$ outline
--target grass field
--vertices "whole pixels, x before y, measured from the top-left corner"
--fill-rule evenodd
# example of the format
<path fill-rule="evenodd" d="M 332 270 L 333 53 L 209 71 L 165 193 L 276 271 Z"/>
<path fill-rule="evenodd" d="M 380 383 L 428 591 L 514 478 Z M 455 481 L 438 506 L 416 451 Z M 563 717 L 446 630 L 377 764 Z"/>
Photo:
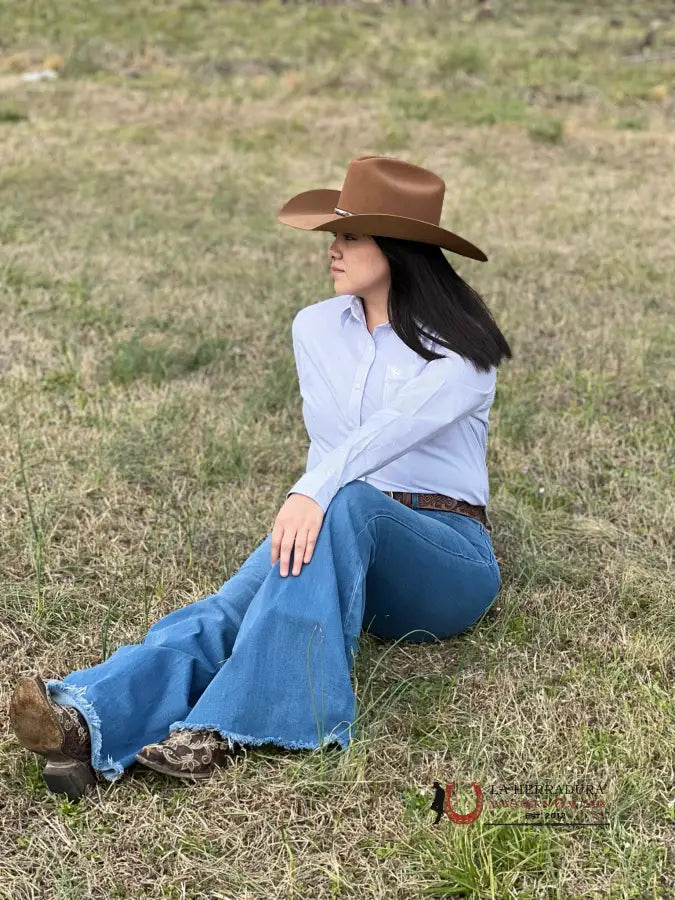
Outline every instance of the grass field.
<path fill-rule="evenodd" d="M 365 3 L 71 2 L 0 4 L 0 493 L 1 588 L 0 599 L 0 896 L 11 900 L 97 898 L 669 898 L 675 896 L 673 774 L 673 440 L 675 32 L 669 3 L 495 3 L 492 17 L 473 2 Z M 254 747 L 224 777 L 193 787 L 143 769 L 74 803 L 46 791 L 36 757 L 19 747 L 8 728 L 6 706 L 14 679 L 33 670 L 52 678 L 101 661 L 123 643 L 138 642 L 158 617 L 212 592 L 234 573 L 270 529 L 289 488 L 303 471 L 307 446 L 289 334 L 296 310 L 334 294 L 327 267 L 329 237 L 280 226 L 275 213 L 291 194 L 316 186 L 340 187 L 349 159 L 370 153 L 395 155 L 439 172 L 448 183 L 442 224 L 476 242 L 490 257 L 484 264 L 447 254 L 461 275 L 484 296 L 515 354 L 500 370 L 488 445 L 494 546 L 502 569 L 503 589 L 486 619 L 463 635 L 437 644 L 406 646 L 364 636 L 354 673 L 363 737 L 337 756 Z M 470 827 L 432 819 L 433 780 L 458 782 L 457 809 L 474 805 L 470 783 L 587 782 L 603 786 L 605 827 L 507 827 L 514 809 L 488 810 Z M 56 79 L 29 84 L 21 76 L 46 64 L 59 71 Z"/>

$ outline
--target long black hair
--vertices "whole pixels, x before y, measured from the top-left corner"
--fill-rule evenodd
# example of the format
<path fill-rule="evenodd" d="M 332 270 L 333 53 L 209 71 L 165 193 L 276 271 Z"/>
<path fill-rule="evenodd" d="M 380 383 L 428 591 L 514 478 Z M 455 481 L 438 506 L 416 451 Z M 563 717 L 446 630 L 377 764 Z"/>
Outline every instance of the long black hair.
<path fill-rule="evenodd" d="M 408 240 L 371 235 L 389 262 L 391 281 L 388 302 L 388 317 L 393 330 L 408 346 L 428 361 L 443 357 L 422 344 L 420 334 L 472 361 L 477 369 L 486 372 L 493 366 L 499 366 L 503 358 L 512 358 L 511 349 L 482 298 L 454 269 L 439 246 Z"/>

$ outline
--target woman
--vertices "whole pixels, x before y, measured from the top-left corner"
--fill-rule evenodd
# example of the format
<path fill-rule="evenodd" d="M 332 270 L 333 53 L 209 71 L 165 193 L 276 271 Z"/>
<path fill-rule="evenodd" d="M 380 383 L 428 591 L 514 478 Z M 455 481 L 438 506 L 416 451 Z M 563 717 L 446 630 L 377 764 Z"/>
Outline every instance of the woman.
<path fill-rule="evenodd" d="M 38 675 L 21 679 L 14 688 L 9 718 L 22 745 L 46 757 L 44 776 L 49 788 L 78 798 L 97 777 L 115 781 L 136 761 L 156 771 L 187 779 L 211 777 L 246 745 L 276 744 L 286 748 L 347 747 L 356 728 L 357 704 L 350 678 L 362 628 L 380 637 L 424 641 L 456 635 L 477 621 L 493 603 L 502 583 L 490 536 L 486 455 L 489 411 L 495 395 L 496 367 L 512 352 L 482 300 L 447 262 L 441 247 L 483 262 L 488 257 L 475 245 L 439 226 L 445 184 L 434 172 L 388 156 L 364 156 L 350 161 L 342 190 L 309 190 L 295 196 L 282 207 L 278 220 L 294 227 L 333 234 L 329 250 L 336 295 L 300 310 L 292 322 L 292 339 L 310 446 L 305 474 L 291 488 L 269 534 L 218 592 L 174 611 L 152 624 L 142 644 L 122 646 L 104 663 L 44 682 Z"/>

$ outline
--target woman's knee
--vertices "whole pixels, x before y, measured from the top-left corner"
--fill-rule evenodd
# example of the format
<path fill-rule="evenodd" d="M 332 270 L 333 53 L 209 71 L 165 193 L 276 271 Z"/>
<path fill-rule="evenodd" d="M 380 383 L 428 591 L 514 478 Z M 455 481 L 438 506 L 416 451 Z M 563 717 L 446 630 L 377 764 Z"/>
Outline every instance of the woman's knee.
<path fill-rule="evenodd" d="M 173 640 L 183 632 L 186 632 L 186 624 L 204 617 L 215 595 L 210 596 L 178 608 L 160 618 L 150 625 L 143 643 L 156 645 Z"/>
<path fill-rule="evenodd" d="M 370 483 L 360 480 L 354 480 L 340 487 L 332 499 L 326 511 L 326 516 L 330 510 L 333 514 L 342 511 L 346 507 L 352 509 L 360 505 L 364 505 L 370 508 L 373 502 L 385 495 L 380 490 Z"/>

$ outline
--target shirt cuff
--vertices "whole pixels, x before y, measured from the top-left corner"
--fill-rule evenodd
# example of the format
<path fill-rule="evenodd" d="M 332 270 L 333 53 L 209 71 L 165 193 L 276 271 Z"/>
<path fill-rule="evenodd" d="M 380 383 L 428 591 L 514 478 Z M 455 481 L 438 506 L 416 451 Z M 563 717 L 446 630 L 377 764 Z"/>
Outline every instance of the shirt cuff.
<path fill-rule="evenodd" d="M 325 513 L 331 501 L 337 492 L 338 488 L 338 484 L 334 473 L 330 473 L 330 479 L 326 480 L 325 475 L 322 479 L 318 478 L 316 473 L 313 470 L 304 474 L 287 493 L 286 500 L 293 493 L 298 493 L 309 497 L 315 501 L 322 509 Z"/>

